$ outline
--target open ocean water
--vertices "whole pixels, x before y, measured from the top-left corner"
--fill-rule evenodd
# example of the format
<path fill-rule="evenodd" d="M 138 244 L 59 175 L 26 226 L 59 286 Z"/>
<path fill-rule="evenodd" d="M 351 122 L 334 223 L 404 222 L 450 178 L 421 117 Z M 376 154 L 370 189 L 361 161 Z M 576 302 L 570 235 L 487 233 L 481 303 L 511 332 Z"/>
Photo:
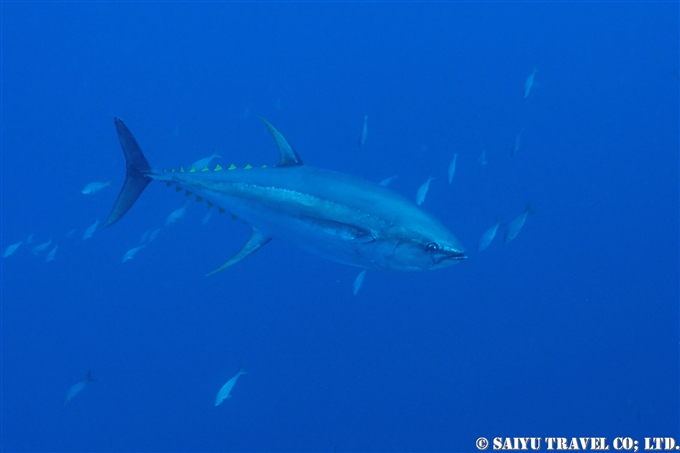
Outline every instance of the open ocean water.
<path fill-rule="evenodd" d="M 474 451 L 477 438 L 516 437 L 547 437 L 603 437 L 613 452 L 615 437 L 631 437 L 643 451 L 645 437 L 672 437 L 679 441 L 679 53 L 678 2 L 537 3 L 374 3 L 2 2 L 2 199 L 2 376 L 1 449 L 7 451 Z M 211 277 L 205 276 L 238 251 L 251 232 L 248 227 L 191 200 L 183 216 L 165 227 L 166 218 L 190 199 L 153 182 L 122 221 L 83 240 L 87 228 L 106 219 L 124 180 L 125 165 L 112 118 L 123 118 L 154 168 L 180 167 L 217 153 L 213 166 L 277 164 L 277 146 L 259 117 L 264 117 L 283 133 L 307 165 L 349 173 L 376 182 L 398 174 L 388 187 L 414 201 L 419 186 L 434 176 L 422 208 L 437 217 L 467 247 L 468 261 L 442 270 L 414 273 L 368 271 L 356 295 L 352 287 L 360 270 L 319 258 L 276 239 L 242 262 Z M 503 242 L 508 226 L 529 204 L 533 212 L 512 242 Z M 216 392 L 242 367 L 244 372 L 223 404 L 215 406 Z M 501 222 L 495 239 L 480 253 L 477 242 L 498 218 Z M 88 183 L 112 183 L 87 196 L 81 192 Z M 446 173 L 455 154 L 457 167 L 450 185 Z M 143 244 L 133 259 L 122 262 L 125 252 Z"/>

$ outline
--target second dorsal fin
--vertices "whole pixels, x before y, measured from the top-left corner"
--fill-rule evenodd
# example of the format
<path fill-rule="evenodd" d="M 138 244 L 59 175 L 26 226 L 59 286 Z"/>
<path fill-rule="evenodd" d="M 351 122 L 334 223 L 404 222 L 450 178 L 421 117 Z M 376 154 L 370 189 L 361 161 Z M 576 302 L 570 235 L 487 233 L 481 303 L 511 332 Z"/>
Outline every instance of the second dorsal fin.
<path fill-rule="evenodd" d="M 273 136 L 277 144 L 280 154 L 280 161 L 277 167 L 293 166 L 304 165 L 300 157 L 288 142 L 284 136 L 265 119 L 261 118 L 270 132 Z"/>

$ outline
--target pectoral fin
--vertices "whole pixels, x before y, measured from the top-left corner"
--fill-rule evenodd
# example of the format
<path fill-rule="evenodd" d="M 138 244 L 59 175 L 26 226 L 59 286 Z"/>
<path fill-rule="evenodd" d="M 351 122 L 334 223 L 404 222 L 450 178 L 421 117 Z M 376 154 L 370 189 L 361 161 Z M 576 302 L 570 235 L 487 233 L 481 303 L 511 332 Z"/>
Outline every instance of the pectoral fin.
<path fill-rule="evenodd" d="M 239 252 L 219 267 L 207 275 L 210 276 L 239 262 L 246 258 L 258 250 L 264 245 L 272 239 L 264 235 L 253 228 L 251 236 L 239 251 Z"/>

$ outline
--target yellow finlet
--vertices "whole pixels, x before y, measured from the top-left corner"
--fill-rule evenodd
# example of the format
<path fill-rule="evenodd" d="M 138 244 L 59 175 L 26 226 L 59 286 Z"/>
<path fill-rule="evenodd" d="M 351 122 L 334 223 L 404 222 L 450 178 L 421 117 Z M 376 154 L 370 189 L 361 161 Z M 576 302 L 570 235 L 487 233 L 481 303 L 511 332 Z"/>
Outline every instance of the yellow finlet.
<path fill-rule="evenodd" d="M 253 167 L 249 164 L 248 164 L 243 168 L 246 169 L 250 169 Z"/>
<path fill-rule="evenodd" d="M 215 171 L 221 171 L 223 168 L 218 164 L 217 164 L 214 170 Z"/>
<path fill-rule="evenodd" d="M 185 172 L 183 167 L 180 167 L 179 171 L 180 173 L 184 173 Z"/>
<path fill-rule="evenodd" d="M 208 170 L 210 169 L 206 166 L 205 165 L 201 171 L 204 172 L 210 171 Z"/>
<path fill-rule="evenodd" d="M 267 166 L 268 165 L 264 164 L 260 167 L 263 168 L 267 168 Z"/>
<path fill-rule="evenodd" d="M 189 172 L 192 172 L 190 173 L 196 172 L 196 169 L 192 166 L 194 165 L 192 165 L 189 170 Z"/>
<path fill-rule="evenodd" d="M 237 168 L 234 164 L 231 164 L 229 168 L 227 169 L 229 170 L 233 170 Z"/>
<path fill-rule="evenodd" d="M 169 171 L 173 173 L 175 172 L 175 169 L 173 168 Z"/>

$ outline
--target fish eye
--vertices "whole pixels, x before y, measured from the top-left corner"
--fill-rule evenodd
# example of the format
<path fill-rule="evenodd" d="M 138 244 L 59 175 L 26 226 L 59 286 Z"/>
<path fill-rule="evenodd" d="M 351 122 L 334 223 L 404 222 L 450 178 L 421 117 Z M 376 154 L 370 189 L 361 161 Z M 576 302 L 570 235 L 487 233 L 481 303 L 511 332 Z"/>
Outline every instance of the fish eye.
<path fill-rule="evenodd" d="M 427 252 L 437 252 L 439 249 L 439 245 L 436 243 L 432 242 L 432 243 L 427 244 L 426 248 L 425 248 Z"/>

